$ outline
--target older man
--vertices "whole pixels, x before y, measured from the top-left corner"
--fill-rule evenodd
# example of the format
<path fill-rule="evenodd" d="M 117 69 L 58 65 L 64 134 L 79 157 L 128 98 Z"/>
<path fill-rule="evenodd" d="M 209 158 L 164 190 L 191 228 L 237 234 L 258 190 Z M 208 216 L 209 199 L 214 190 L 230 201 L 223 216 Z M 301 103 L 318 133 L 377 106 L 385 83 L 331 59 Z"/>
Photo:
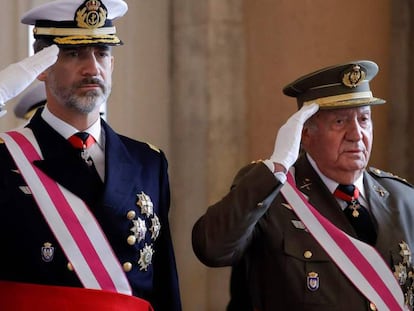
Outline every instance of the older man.
<path fill-rule="evenodd" d="M 193 248 L 199 259 L 208 266 L 235 266 L 233 280 L 242 279 L 247 289 L 245 294 L 249 296 L 254 310 L 261 311 L 288 310 L 349 310 L 402 309 L 404 304 L 413 306 L 411 252 L 414 245 L 414 188 L 404 180 L 375 168 L 368 167 L 373 137 L 371 106 L 386 102 L 373 96 L 368 82 L 378 73 L 378 66 L 372 61 L 356 61 L 322 69 L 302 77 L 285 87 L 284 93 L 297 99 L 299 109 L 278 132 L 272 156 L 267 160 L 250 164 L 239 171 L 228 194 L 209 208 L 193 227 Z M 237 284 L 233 282 L 233 292 L 237 294 Z M 233 297 L 232 306 L 237 302 L 237 297 Z M 299 155 L 301 145 L 303 152 Z"/>

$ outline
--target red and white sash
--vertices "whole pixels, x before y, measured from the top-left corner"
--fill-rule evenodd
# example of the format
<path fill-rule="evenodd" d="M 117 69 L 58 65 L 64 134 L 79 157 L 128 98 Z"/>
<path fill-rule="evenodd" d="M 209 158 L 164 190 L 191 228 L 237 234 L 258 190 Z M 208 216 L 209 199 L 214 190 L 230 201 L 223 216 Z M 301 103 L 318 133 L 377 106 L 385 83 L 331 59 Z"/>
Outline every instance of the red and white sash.
<path fill-rule="evenodd" d="M 129 283 L 121 266 L 99 225 L 87 206 L 82 200 L 50 178 L 38 168 L 33 165 L 33 161 L 42 159 L 41 152 L 36 140 L 31 130 L 24 128 L 0 134 L 12 156 L 18 168 L 31 191 L 38 206 L 85 288 L 94 289 L 100 289 L 130 295 L 132 294 Z"/>
<path fill-rule="evenodd" d="M 281 189 L 281 192 L 289 204 L 308 230 L 342 271 L 359 290 L 370 302 L 374 303 L 378 310 L 406 310 L 404 303 L 404 296 L 400 287 L 392 272 L 383 259 L 374 248 L 367 244 L 351 237 L 335 226 L 318 212 L 306 199 L 302 193 L 297 189 L 291 173 L 287 173 L 287 181 Z"/>

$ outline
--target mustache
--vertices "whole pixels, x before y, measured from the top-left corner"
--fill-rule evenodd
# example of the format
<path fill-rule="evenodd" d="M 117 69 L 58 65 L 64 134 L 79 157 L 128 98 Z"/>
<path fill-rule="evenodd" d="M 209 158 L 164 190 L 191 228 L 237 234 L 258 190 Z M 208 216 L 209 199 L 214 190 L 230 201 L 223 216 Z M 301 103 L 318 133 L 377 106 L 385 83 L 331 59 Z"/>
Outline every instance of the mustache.
<path fill-rule="evenodd" d="M 106 86 L 103 81 L 97 78 L 84 78 L 79 82 L 75 84 L 75 86 L 76 88 L 81 87 L 85 85 L 94 84 L 98 85 L 102 90 L 106 90 Z"/>

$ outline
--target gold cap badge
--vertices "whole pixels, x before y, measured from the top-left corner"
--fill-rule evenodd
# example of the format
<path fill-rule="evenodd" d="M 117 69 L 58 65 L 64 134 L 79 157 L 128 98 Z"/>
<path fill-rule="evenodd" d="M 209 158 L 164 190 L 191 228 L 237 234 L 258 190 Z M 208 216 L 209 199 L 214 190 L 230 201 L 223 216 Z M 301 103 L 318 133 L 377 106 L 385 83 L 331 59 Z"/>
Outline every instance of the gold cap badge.
<path fill-rule="evenodd" d="M 357 86 L 365 80 L 366 74 L 357 63 L 353 65 L 350 71 L 345 72 L 343 76 L 342 81 L 344 85 L 351 88 L 355 88 Z"/>

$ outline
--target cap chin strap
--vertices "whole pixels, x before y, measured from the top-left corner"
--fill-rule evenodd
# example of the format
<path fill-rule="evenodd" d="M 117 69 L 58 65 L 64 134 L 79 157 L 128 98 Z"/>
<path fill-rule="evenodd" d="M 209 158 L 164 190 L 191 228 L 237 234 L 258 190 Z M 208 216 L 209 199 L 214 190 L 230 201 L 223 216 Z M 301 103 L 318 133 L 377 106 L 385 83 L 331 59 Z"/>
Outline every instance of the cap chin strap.
<path fill-rule="evenodd" d="M 371 91 L 367 91 L 363 92 L 357 92 L 344 94 L 325 97 L 323 97 L 304 102 L 303 105 L 309 105 L 313 103 L 317 103 L 320 107 L 328 106 L 331 107 L 338 106 L 342 106 L 344 105 L 343 101 L 356 100 L 361 100 L 361 104 L 363 102 L 367 102 L 376 100 L 378 99 L 374 98 Z"/>
<path fill-rule="evenodd" d="M 113 35 L 116 33 L 116 29 L 115 25 L 110 27 L 90 28 L 91 29 L 81 28 L 69 28 L 47 27 L 35 27 L 33 30 L 34 35 L 62 36 L 88 36 Z"/>

